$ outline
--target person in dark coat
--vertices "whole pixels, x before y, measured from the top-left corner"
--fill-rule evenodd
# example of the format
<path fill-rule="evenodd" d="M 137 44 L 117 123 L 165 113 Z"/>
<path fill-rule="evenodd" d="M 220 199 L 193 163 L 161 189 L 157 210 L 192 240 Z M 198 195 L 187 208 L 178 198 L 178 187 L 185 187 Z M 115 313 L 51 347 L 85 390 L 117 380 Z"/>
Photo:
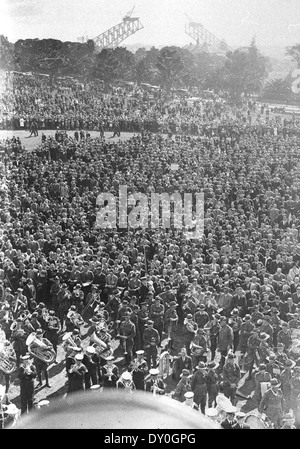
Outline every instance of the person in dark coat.
<path fill-rule="evenodd" d="M 116 388 L 116 383 L 120 376 L 119 375 L 119 370 L 118 366 L 113 363 L 114 359 L 113 355 L 108 357 L 106 359 L 107 363 L 103 366 L 102 370 L 103 386 L 105 388 Z"/>
<path fill-rule="evenodd" d="M 155 395 L 161 395 L 165 394 L 165 385 L 162 379 L 158 378 L 159 370 L 155 368 L 153 368 L 149 370 L 150 378 L 146 380 L 145 385 L 144 387 L 145 391 L 153 393 Z"/>
<path fill-rule="evenodd" d="M 201 407 L 200 408 L 202 413 L 205 414 L 205 410 L 207 397 L 207 372 L 206 367 L 204 362 L 199 362 L 199 364 L 196 368 L 196 372 L 193 375 L 191 379 L 191 388 L 194 393 L 194 400 L 196 404 Z"/>
<path fill-rule="evenodd" d="M 75 355 L 75 362 L 71 367 L 69 370 L 69 379 L 68 394 L 73 392 L 78 391 L 84 390 L 84 386 L 85 376 L 87 370 L 86 366 L 82 363 L 84 357 L 82 353 L 80 353 Z"/>
<path fill-rule="evenodd" d="M 147 362 L 146 361 L 143 357 L 145 352 L 144 350 L 139 350 L 135 352 L 137 356 L 133 361 L 131 361 L 128 371 L 132 373 L 132 379 L 137 390 L 144 390 L 144 382 L 145 376 L 148 370 Z"/>
<path fill-rule="evenodd" d="M 44 375 L 46 383 L 46 387 L 50 388 L 49 382 L 48 371 L 47 372 L 48 365 L 46 362 L 37 357 L 34 357 L 34 362 L 33 362 L 36 368 L 37 378 L 38 376 L 38 382 L 37 387 L 42 386 L 42 372 Z M 37 329 L 36 334 L 37 339 L 41 341 L 43 344 L 47 345 L 47 349 L 53 349 L 53 347 L 51 343 L 48 339 L 44 338 L 43 337 L 43 333 L 44 333 L 42 329 Z M 32 346 L 35 345 L 33 341 Z M 40 353 L 40 348 L 39 351 Z"/>
<path fill-rule="evenodd" d="M 22 327 L 22 319 L 18 317 L 15 328 L 12 332 L 12 336 L 11 336 L 13 343 L 13 347 L 16 355 L 16 359 L 17 365 L 19 368 L 21 356 L 25 355 L 27 351 L 26 340 L 26 333 L 25 331 Z"/>
<path fill-rule="evenodd" d="M 19 368 L 18 373 L 18 377 L 20 381 L 20 386 L 21 408 L 21 414 L 27 413 L 33 408 L 34 390 L 34 380 L 36 376 L 36 369 L 33 364 L 31 364 L 30 360 L 30 356 L 31 355 L 27 354 L 20 357 L 22 362 Z"/>
<path fill-rule="evenodd" d="M 187 355 L 187 351 L 185 347 L 183 347 L 177 357 L 174 357 L 173 364 L 173 369 L 172 378 L 177 381 L 179 381 L 183 369 L 189 370 L 189 372 L 192 372 L 193 365 L 192 364 L 192 359 L 191 357 Z"/>
<path fill-rule="evenodd" d="M 238 423 L 237 419 L 235 418 L 235 414 L 237 410 L 236 407 L 232 406 L 232 408 L 226 410 L 226 417 L 221 423 L 221 427 L 224 429 L 233 429 Z"/>
<path fill-rule="evenodd" d="M 100 361 L 95 349 L 93 346 L 88 346 L 86 349 L 86 353 L 84 354 L 83 363 L 87 369 L 87 370 L 85 374 L 85 390 L 90 389 L 91 385 L 94 385 L 99 384 L 98 378 L 99 366 Z"/>

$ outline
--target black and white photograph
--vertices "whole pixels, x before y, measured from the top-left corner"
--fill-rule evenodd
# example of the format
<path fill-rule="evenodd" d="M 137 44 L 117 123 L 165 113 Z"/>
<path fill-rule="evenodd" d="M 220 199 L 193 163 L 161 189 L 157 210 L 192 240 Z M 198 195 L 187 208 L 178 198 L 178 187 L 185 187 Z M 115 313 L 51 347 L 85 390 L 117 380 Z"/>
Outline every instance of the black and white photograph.
<path fill-rule="evenodd" d="M 298 0 L 0 0 L 0 429 L 99 429 L 99 443 L 139 446 L 154 444 L 200 444 L 200 430 L 247 429 L 269 430 L 300 429 L 300 7 Z"/>

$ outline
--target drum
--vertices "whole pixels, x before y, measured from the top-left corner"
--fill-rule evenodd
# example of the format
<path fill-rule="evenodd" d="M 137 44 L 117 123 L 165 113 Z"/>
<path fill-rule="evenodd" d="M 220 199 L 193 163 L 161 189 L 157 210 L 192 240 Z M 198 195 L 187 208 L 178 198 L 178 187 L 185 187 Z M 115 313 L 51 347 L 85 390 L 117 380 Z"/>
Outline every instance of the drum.
<path fill-rule="evenodd" d="M 244 420 L 244 422 L 248 424 L 250 427 L 250 429 L 266 429 L 266 426 L 263 420 L 257 416 L 253 414 L 249 414 Z"/>

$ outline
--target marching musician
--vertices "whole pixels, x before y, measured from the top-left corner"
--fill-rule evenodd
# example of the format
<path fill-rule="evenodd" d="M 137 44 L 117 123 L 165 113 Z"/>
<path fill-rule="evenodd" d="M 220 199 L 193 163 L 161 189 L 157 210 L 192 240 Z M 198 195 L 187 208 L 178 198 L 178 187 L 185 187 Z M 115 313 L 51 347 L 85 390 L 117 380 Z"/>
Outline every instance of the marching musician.
<path fill-rule="evenodd" d="M 99 357 L 94 346 L 88 346 L 85 351 L 83 359 L 83 363 L 87 369 L 86 373 L 85 374 L 85 390 L 90 389 L 91 385 L 95 385 L 99 383 L 98 381 L 99 367 Z"/>
<path fill-rule="evenodd" d="M 81 353 L 82 349 L 76 346 L 72 347 L 73 346 L 69 346 L 69 349 L 67 353 L 66 352 L 65 362 L 65 366 L 66 374 L 68 381 L 67 381 L 69 386 L 70 382 L 70 376 L 69 371 L 71 367 L 75 362 L 75 356 L 80 353 Z"/>
<path fill-rule="evenodd" d="M 21 356 L 21 364 L 18 371 L 18 377 L 20 381 L 20 386 L 21 408 L 21 415 L 28 412 L 33 408 L 34 390 L 34 380 L 36 376 L 36 370 L 33 364 L 31 363 L 29 354 Z"/>
<path fill-rule="evenodd" d="M 71 341 L 75 343 L 78 348 L 80 348 L 81 351 L 82 349 L 82 342 L 81 338 L 79 334 L 79 330 L 78 329 L 74 329 L 70 335 L 70 337 Z M 68 339 L 64 341 L 63 346 L 63 347 L 67 354 L 71 349 L 72 351 L 73 343 L 70 343 L 69 339 Z M 67 335 L 66 333 L 65 335 Z"/>
<path fill-rule="evenodd" d="M 187 354 L 190 356 L 191 351 L 190 346 L 192 341 L 196 335 L 197 333 L 198 327 L 197 323 L 193 320 L 193 318 L 192 314 L 187 314 L 184 320 L 183 328 L 182 331 L 183 339 L 185 346 L 187 350 Z"/>
<path fill-rule="evenodd" d="M 183 401 L 184 406 L 189 407 L 192 409 L 199 411 L 199 407 L 194 401 L 194 395 L 193 391 L 187 391 L 184 395 L 185 401 L 184 399 L 184 403 Z"/>
<path fill-rule="evenodd" d="M 109 313 L 105 308 L 105 303 L 103 302 L 99 302 L 99 304 L 95 307 L 94 312 L 100 319 L 101 320 L 105 320 L 103 321 L 108 322 L 109 318 Z"/>
<path fill-rule="evenodd" d="M 20 357 L 25 355 L 27 351 L 26 340 L 26 333 L 22 326 L 24 321 L 20 318 L 16 318 L 18 319 L 11 325 L 13 326 L 12 335 L 13 347 L 15 351 L 16 357 L 17 367 L 19 367 L 20 363 Z"/>
<path fill-rule="evenodd" d="M 144 332 L 143 337 L 144 347 L 147 363 L 149 370 L 151 367 L 151 360 L 152 362 L 153 368 L 156 368 L 157 363 L 158 347 L 159 343 L 160 345 L 160 340 L 158 331 L 157 330 L 153 328 L 154 323 L 152 320 L 148 320 L 147 325 L 147 327 Z"/>
<path fill-rule="evenodd" d="M 2 352 L 3 355 L 11 362 L 16 362 L 16 358 L 14 349 L 10 346 L 10 341 L 6 340 L 4 342 L 4 346 Z M 1 370 L 1 365 L 0 368 L 0 382 L 2 382 L 2 376 L 4 376 L 5 382 L 5 393 L 7 394 L 9 390 L 10 384 L 10 377 L 12 373 L 8 373 Z M 0 352 L 1 354 L 1 349 Z"/>
<path fill-rule="evenodd" d="M 108 356 L 106 359 L 107 363 L 104 365 L 102 369 L 103 387 L 108 388 L 116 388 L 116 383 L 119 378 L 119 368 L 112 362 L 116 359 L 112 356 Z"/>
<path fill-rule="evenodd" d="M 46 331 L 47 325 L 45 318 L 47 311 L 47 307 L 46 309 L 45 303 L 41 302 L 40 302 L 37 307 L 35 311 L 38 313 L 38 317 L 37 318 L 40 323 L 42 329 Z"/>
<path fill-rule="evenodd" d="M 175 388 L 172 398 L 179 401 L 180 402 L 184 402 L 185 400 L 185 393 L 191 391 L 191 383 L 190 385 L 191 372 L 187 369 L 183 369 L 181 374 L 180 375 L 180 379 Z"/>
<path fill-rule="evenodd" d="M 13 312 L 16 317 L 23 306 L 23 308 L 26 308 L 28 307 L 28 303 L 27 299 L 25 295 L 23 295 L 23 289 L 19 287 L 16 292 L 15 297 L 12 303 Z"/>
<path fill-rule="evenodd" d="M 145 351 L 143 350 L 138 350 L 136 351 L 136 355 L 137 357 L 132 361 L 131 362 L 128 371 L 132 373 L 132 378 L 135 386 L 137 390 L 144 390 L 144 382 L 145 376 L 148 370 L 148 368 L 146 360 L 144 359 L 144 355 Z"/>
<path fill-rule="evenodd" d="M 91 288 L 91 291 L 87 294 L 86 299 L 86 305 L 83 310 L 82 315 L 86 317 L 86 318 L 90 317 L 93 313 L 95 306 L 95 302 L 97 305 L 100 301 L 100 294 L 98 291 L 98 286 L 94 283 Z M 80 287 L 80 284 L 76 284 L 79 285 Z"/>
<path fill-rule="evenodd" d="M 83 323 L 84 322 L 80 314 L 78 313 L 77 308 L 75 305 L 71 305 L 67 313 L 65 321 L 66 327 L 66 331 L 69 332 L 75 330 L 73 329 L 78 329 L 80 332 L 80 327 Z"/>
<path fill-rule="evenodd" d="M 49 314 L 47 322 L 46 337 L 51 343 L 55 352 L 57 358 L 57 349 L 59 338 L 59 334 L 61 330 L 61 324 L 59 318 L 55 315 L 55 311 L 53 310 L 49 310 Z M 56 359 L 55 358 L 54 363 L 58 363 Z"/>
<path fill-rule="evenodd" d="M 130 319 L 131 312 L 126 312 L 124 315 L 124 321 L 121 322 L 119 328 L 119 334 L 120 340 L 123 346 L 124 352 L 125 362 L 128 366 L 129 365 L 132 359 L 132 353 L 134 341 L 134 339 L 136 332 L 135 326 Z"/>
<path fill-rule="evenodd" d="M 146 380 L 145 385 L 144 387 L 145 391 L 150 392 L 154 395 L 158 394 L 161 395 L 165 394 L 165 385 L 162 379 L 158 378 L 159 370 L 155 368 L 153 368 L 149 370 L 150 378 Z"/>
<path fill-rule="evenodd" d="M 81 284 L 76 284 L 71 295 L 71 304 L 75 306 L 79 313 L 81 313 L 84 307 L 84 293 L 82 289 L 81 288 Z"/>
<path fill-rule="evenodd" d="M 87 369 L 83 362 L 84 355 L 81 353 L 79 353 L 74 356 L 75 363 L 73 363 L 69 369 L 69 377 L 68 394 L 78 391 L 84 390 L 85 376 Z"/>
<path fill-rule="evenodd" d="M 38 319 L 38 313 L 39 312 L 35 311 L 29 316 L 30 323 L 34 330 L 33 330 L 34 332 L 38 329 L 42 327 L 40 321 Z"/>
<path fill-rule="evenodd" d="M 126 391 L 132 393 L 136 388 L 132 378 L 132 374 L 128 371 L 124 371 L 126 372 L 123 372 L 116 383 L 116 387 L 119 388 L 124 388 L 125 390 Z"/>
<path fill-rule="evenodd" d="M 49 388 L 50 388 L 49 382 L 48 371 L 47 372 L 48 365 L 46 362 L 37 357 L 34 357 L 34 359 L 33 364 L 34 364 L 36 368 L 36 372 L 38 379 L 38 384 L 35 386 L 38 387 L 42 386 L 42 374 L 44 374 L 45 380 L 46 381 L 45 386 Z M 47 349 L 51 349 L 53 348 L 52 344 L 48 339 L 44 338 L 43 337 L 44 331 L 41 329 L 37 329 L 36 333 L 36 337 L 43 343 L 47 346 Z M 32 346 L 35 345 L 33 341 Z"/>

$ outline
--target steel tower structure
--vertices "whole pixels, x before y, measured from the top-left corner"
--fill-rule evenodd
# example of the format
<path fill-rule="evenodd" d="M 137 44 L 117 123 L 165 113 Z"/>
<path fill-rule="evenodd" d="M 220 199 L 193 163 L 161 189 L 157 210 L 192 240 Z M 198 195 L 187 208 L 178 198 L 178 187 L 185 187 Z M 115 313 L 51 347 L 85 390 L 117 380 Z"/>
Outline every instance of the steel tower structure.
<path fill-rule="evenodd" d="M 185 32 L 196 41 L 197 45 L 201 45 L 205 43 L 212 46 L 216 47 L 225 52 L 230 51 L 230 48 L 224 40 L 219 39 L 210 32 L 200 23 L 192 22 L 194 21 L 189 21 L 189 23 L 185 25 Z"/>
<path fill-rule="evenodd" d="M 135 7 L 133 7 L 124 17 L 121 23 L 117 24 L 98 36 L 92 39 L 97 47 L 104 48 L 116 48 L 123 41 L 131 35 L 144 28 L 143 26 L 137 17 L 131 17 L 132 14 Z"/>

